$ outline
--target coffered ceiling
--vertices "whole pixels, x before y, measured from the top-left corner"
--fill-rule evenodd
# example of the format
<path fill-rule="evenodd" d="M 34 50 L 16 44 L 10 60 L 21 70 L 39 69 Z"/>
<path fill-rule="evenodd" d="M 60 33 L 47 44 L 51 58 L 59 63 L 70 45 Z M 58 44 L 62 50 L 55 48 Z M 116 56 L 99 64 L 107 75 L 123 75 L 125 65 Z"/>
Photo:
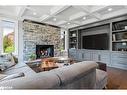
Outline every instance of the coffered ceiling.
<path fill-rule="evenodd" d="M 78 5 L 68 6 L 64 6 L 42 5 L 32 5 L 20 6 L 16 5 L 18 6 L 0 6 L 0 17 L 7 17 L 15 19 L 19 19 L 23 20 L 24 19 L 28 19 L 36 21 L 50 24 L 65 28 L 69 28 L 73 27 L 90 23 L 97 21 L 98 21 L 109 18 L 120 15 L 122 15 L 127 13 L 127 6 L 121 5 Z"/>

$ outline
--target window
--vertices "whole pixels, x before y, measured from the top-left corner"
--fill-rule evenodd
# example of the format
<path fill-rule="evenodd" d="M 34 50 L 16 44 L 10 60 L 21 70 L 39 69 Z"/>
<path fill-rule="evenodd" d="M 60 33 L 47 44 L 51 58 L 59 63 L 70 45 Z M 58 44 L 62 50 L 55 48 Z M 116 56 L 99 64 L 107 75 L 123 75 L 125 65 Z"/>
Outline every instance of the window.
<path fill-rule="evenodd" d="M 15 32 L 15 24 L 12 22 L 6 21 L 2 21 L 2 27 L 3 25 L 2 31 L 3 35 L 2 39 L 3 37 L 3 53 L 10 53 L 14 52 L 15 48 L 15 42 L 14 44 L 15 34 L 14 36 Z"/>
<path fill-rule="evenodd" d="M 16 55 L 18 55 L 18 21 L 10 20 L 6 19 L 2 19 L 1 21 L 0 19 L 0 54 L 5 53 L 12 53 Z"/>

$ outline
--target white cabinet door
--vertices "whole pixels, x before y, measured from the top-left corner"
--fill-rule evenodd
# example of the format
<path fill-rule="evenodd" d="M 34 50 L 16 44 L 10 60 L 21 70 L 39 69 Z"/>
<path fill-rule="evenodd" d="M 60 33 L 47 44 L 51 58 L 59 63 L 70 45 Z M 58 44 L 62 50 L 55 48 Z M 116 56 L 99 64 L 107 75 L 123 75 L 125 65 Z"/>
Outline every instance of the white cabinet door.
<path fill-rule="evenodd" d="M 83 58 L 84 56 L 83 60 L 86 61 L 91 61 L 91 52 L 90 51 L 86 51 L 85 50 L 84 54 Z"/>
<path fill-rule="evenodd" d="M 107 66 L 111 66 L 110 57 L 110 52 L 104 52 L 102 51 L 100 55 L 100 62 L 108 64 L 107 65 Z"/>
<path fill-rule="evenodd" d="M 94 61 L 99 62 L 100 60 L 100 53 L 97 51 L 93 51 L 92 54 L 92 61 Z"/>
<path fill-rule="evenodd" d="M 75 59 L 76 61 L 77 55 L 77 50 L 75 49 L 69 49 L 69 57 Z"/>
<path fill-rule="evenodd" d="M 85 50 L 81 49 L 77 51 L 78 60 L 80 61 L 84 61 L 84 58 Z"/>
<path fill-rule="evenodd" d="M 112 60 L 111 59 L 112 67 L 114 67 L 119 68 L 127 70 L 127 53 L 119 53 L 121 52 L 117 53 L 119 52 L 115 53 L 117 52 L 112 52 L 111 56 Z"/>

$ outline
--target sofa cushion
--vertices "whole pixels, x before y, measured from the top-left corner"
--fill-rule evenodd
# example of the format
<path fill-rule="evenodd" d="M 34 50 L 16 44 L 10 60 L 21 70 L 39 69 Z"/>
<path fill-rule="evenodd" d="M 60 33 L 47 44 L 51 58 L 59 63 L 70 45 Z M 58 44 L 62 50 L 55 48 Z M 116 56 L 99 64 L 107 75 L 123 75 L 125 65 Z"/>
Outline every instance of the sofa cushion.
<path fill-rule="evenodd" d="M 7 80 L 17 78 L 25 76 L 24 73 L 20 72 L 22 73 L 10 74 L 12 75 L 7 75 L 1 79 L 0 80 L 0 81 L 4 81 Z"/>
<path fill-rule="evenodd" d="M 107 77 L 107 72 L 106 72 L 102 70 L 96 69 L 96 89 L 101 89 L 105 87 L 107 83 L 107 79 L 108 75 Z"/>
<path fill-rule="evenodd" d="M 6 88 L 4 89 L 9 89 L 5 87 L 13 87 L 11 88 L 14 89 L 50 89 L 50 88 L 54 89 L 58 87 L 59 87 L 60 83 L 58 76 L 53 73 L 49 72 L 50 71 L 46 71 L 44 72 L 39 73 L 32 75 L 34 76 L 27 76 L 19 78 L 17 78 L 13 79 L 0 82 L 0 86 L 4 87 Z"/>
<path fill-rule="evenodd" d="M 92 61 L 82 61 L 84 62 L 80 62 L 70 65 L 71 66 L 66 66 L 61 68 L 50 70 L 52 71 L 59 76 L 63 85 L 65 85 L 71 82 L 75 81 L 79 79 L 92 70 L 93 68 L 96 69 L 97 65 L 98 64 Z"/>

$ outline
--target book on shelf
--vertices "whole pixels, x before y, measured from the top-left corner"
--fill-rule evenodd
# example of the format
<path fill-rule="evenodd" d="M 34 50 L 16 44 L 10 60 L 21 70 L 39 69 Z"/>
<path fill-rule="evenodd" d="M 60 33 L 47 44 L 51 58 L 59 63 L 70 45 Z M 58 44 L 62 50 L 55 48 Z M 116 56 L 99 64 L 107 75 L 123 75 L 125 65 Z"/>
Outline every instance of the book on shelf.
<path fill-rule="evenodd" d="M 112 34 L 112 41 L 116 41 L 116 35 L 114 34 Z"/>

